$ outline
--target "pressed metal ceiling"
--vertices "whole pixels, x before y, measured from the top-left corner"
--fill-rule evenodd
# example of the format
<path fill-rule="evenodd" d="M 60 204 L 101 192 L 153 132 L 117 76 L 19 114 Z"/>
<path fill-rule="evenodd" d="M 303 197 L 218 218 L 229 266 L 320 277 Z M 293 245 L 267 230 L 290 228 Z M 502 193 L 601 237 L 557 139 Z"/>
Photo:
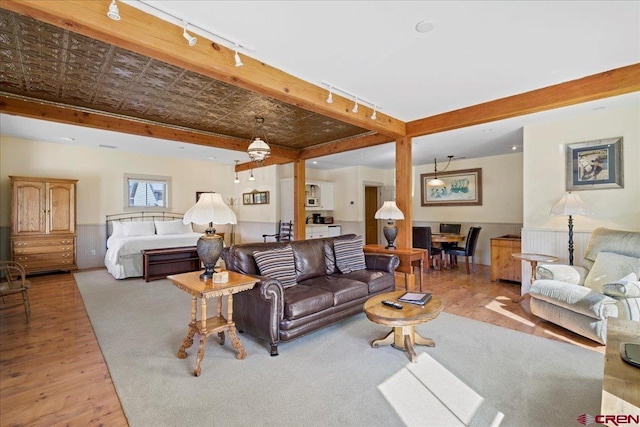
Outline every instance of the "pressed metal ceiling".
<path fill-rule="evenodd" d="M 269 144 L 286 148 L 301 149 L 324 143 L 367 134 L 368 130 L 293 106 L 133 52 L 0 8 L 0 24 L 2 31 L 0 38 L 0 91 L 13 95 L 52 102 L 56 104 L 109 113 L 118 116 L 171 125 L 244 140 L 248 140 L 253 135 L 256 115 L 262 117 Z"/>

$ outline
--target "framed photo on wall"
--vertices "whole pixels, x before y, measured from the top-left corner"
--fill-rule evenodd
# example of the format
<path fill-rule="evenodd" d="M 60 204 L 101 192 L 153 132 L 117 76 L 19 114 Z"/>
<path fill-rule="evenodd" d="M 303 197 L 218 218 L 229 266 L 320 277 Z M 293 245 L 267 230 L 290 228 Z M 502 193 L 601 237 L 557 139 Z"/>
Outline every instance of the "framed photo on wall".
<path fill-rule="evenodd" d="M 421 206 L 449 206 L 482 205 L 482 169 L 480 168 L 462 170 L 445 172 L 439 172 L 436 176 L 445 183 L 445 187 L 432 187 L 428 186 L 428 182 L 435 177 L 435 173 L 421 174 Z"/>
<path fill-rule="evenodd" d="M 616 137 L 607 139 L 568 144 L 566 146 L 566 191 L 624 188 L 623 177 L 623 137 Z"/>

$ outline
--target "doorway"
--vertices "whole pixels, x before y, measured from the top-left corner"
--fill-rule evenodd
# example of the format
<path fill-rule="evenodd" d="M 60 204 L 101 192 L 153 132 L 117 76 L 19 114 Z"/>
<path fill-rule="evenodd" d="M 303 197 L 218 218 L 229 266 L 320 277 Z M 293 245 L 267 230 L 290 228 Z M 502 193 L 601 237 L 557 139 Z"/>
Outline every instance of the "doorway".
<path fill-rule="evenodd" d="M 374 217 L 377 210 L 378 210 L 379 204 L 380 187 L 374 186 L 365 186 L 365 244 L 378 244 L 379 239 L 378 230 L 378 222 Z"/>

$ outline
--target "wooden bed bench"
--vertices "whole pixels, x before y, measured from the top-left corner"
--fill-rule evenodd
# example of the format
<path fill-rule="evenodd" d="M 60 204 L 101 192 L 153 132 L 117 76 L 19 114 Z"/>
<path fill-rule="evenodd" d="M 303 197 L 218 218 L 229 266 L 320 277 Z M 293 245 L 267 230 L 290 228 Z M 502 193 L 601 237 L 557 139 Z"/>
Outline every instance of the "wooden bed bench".
<path fill-rule="evenodd" d="M 143 276 L 146 282 L 164 278 L 169 275 L 200 270 L 200 260 L 197 253 L 196 246 L 186 247 L 162 248 L 157 249 L 143 250 Z"/>

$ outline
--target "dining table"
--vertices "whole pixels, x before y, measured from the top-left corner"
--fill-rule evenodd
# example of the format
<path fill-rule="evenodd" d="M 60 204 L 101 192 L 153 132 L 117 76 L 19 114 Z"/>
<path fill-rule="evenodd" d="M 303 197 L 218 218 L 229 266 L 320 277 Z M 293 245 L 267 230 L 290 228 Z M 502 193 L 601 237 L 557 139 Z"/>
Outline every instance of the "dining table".
<path fill-rule="evenodd" d="M 433 248 L 442 248 L 442 243 L 454 243 L 457 245 L 465 240 L 467 236 L 464 234 L 442 233 L 432 233 L 431 239 Z M 443 257 L 444 261 L 443 268 L 447 269 L 451 267 L 447 262 L 446 258 Z"/>

